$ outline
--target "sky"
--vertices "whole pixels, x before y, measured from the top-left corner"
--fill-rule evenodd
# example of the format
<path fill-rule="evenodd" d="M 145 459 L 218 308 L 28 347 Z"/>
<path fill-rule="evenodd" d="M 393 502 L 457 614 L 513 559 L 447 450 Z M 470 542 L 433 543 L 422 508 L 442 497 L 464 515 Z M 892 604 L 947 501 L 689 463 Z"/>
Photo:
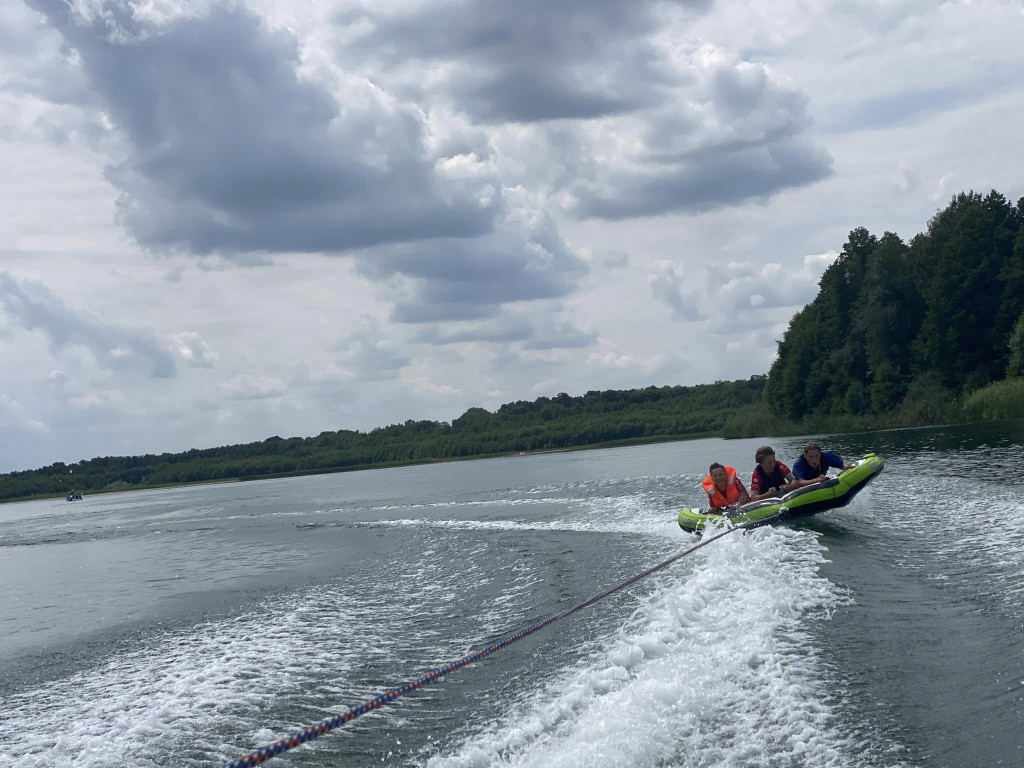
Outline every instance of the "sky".
<path fill-rule="evenodd" d="M 284 0 L 13 0 L 0 10 L 0 473 L 104 455 L 157 453 L 425 419 L 452 421 L 470 407 L 596 390 L 694 384 L 766 373 L 791 316 L 816 295 L 818 281 L 855 226 L 912 237 L 961 189 L 1024 196 L 1024 0 Z"/>

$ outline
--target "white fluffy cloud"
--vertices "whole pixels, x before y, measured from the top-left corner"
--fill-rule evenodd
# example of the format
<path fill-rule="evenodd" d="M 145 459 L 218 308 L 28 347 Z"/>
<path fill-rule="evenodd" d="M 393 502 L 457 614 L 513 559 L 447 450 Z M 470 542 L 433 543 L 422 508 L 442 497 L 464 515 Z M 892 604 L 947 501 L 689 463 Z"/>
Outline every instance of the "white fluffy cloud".
<path fill-rule="evenodd" d="M 177 358 L 187 366 L 199 368 L 213 368 L 219 357 L 201 337 L 197 332 L 182 332 L 174 335 L 171 341 L 173 351 Z"/>

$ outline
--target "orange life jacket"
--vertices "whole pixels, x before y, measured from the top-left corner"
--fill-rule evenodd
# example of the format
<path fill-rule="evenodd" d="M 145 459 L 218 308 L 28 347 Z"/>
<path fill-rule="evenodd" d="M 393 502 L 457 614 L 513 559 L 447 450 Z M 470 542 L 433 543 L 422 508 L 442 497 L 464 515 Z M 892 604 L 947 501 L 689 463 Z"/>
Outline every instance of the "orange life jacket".
<path fill-rule="evenodd" d="M 730 466 L 725 466 L 727 477 L 726 494 L 724 495 L 716 486 L 710 474 L 705 477 L 703 481 L 702 487 L 709 497 L 710 503 L 713 508 L 720 508 L 732 505 L 739 501 L 740 494 L 736 484 L 737 476 L 736 470 Z"/>

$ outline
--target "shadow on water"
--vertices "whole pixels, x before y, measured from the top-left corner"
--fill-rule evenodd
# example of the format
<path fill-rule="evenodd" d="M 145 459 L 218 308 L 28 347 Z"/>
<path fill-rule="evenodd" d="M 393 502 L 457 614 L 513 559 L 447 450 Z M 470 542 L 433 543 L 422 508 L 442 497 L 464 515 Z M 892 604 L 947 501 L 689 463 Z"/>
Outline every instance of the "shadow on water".
<path fill-rule="evenodd" d="M 858 533 L 855 529 L 839 521 L 820 516 L 815 516 L 806 518 L 780 522 L 780 524 L 788 527 L 804 529 L 823 535 L 822 544 L 829 546 L 834 543 L 846 543 L 846 540 L 856 538 Z"/>

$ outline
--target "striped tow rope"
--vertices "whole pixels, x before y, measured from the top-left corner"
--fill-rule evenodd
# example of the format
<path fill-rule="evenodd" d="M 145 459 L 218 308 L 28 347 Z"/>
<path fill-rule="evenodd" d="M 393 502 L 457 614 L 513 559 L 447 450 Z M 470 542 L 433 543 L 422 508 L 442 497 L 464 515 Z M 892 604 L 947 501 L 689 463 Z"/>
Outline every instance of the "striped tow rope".
<path fill-rule="evenodd" d="M 739 524 L 709 538 L 705 538 L 698 544 L 575 606 L 520 630 L 494 643 L 410 681 L 389 690 L 343 713 L 334 715 L 314 725 L 308 726 L 285 738 L 266 745 L 255 751 L 230 762 L 223 764 L 222 768 L 250 768 L 323 735 L 338 727 L 394 701 L 404 695 L 441 679 L 451 673 L 480 660 L 556 622 L 590 606 L 607 597 L 663 569 L 712 542 L 738 530 L 762 524 L 766 521 L 762 520 Z"/>

